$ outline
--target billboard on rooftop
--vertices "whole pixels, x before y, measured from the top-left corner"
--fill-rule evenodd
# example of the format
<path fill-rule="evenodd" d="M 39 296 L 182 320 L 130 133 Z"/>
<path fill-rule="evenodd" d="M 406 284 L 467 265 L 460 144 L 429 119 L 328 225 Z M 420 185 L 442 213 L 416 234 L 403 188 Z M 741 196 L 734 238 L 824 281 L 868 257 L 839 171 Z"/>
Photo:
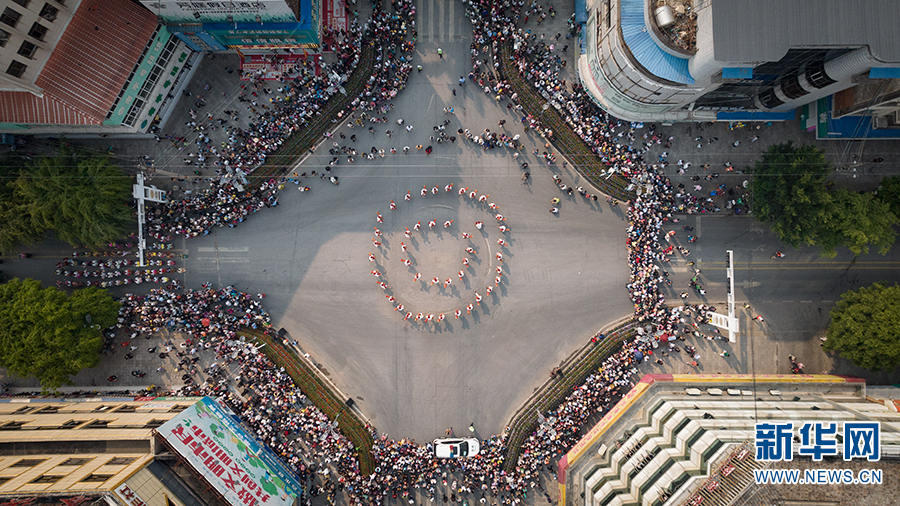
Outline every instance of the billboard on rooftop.
<path fill-rule="evenodd" d="M 272 452 L 244 430 L 235 414 L 210 397 L 204 397 L 157 429 L 157 433 L 161 436 L 233 506 L 293 506 L 301 491 L 301 486 L 296 478 Z"/>

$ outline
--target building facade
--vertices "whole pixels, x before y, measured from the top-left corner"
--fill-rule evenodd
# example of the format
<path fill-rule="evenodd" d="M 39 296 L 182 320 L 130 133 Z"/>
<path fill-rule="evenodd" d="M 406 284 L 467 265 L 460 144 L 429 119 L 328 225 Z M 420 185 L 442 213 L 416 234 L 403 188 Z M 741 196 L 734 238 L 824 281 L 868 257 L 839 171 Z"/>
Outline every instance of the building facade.
<path fill-rule="evenodd" d="M 761 492 L 755 485 L 753 471 L 770 467 L 772 463 L 754 459 L 755 423 L 793 422 L 797 437 L 802 422 L 844 423 L 857 421 L 880 422 L 880 462 L 862 462 L 868 467 L 883 470 L 885 475 L 894 476 L 900 468 L 900 417 L 897 404 L 891 400 L 900 397 L 900 388 L 890 388 L 879 393 L 868 392 L 864 381 L 847 377 L 818 375 L 658 375 L 646 376 L 577 443 L 559 462 L 560 504 L 571 506 L 655 506 L 692 504 L 715 505 L 745 504 L 737 501 L 741 496 L 753 497 Z M 827 462 L 814 462 L 817 468 L 839 469 L 851 466 L 839 456 Z M 796 500 L 801 492 L 796 488 L 777 491 L 782 499 Z M 812 459 L 794 455 L 789 467 L 801 467 Z M 887 484 L 881 490 L 867 489 L 873 493 L 894 494 Z M 771 498 L 746 504 L 776 504 Z"/>
<path fill-rule="evenodd" d="M 320 0 L 201 1 L 151 0 L 140 0 L 145 7 L 158 16 L 159 20 L 167 26 L 170 31 L 194 51 L 224 51 L 235 50 L 243 54 L 264 54 L 279 50 L 304 49 L 317 50 L 321 43 L 320 27 L 321 23 Z"/>
<path fill-rule="evenodd" d="M 797 108 L 869 80 L 900 79 L 900 41 L 891 20 L 900 18 L 900 3 L 889 0 L 872 0 L 862 9 L 859 4 L 830 0 L 823 0 L 813 9 L 801 0 L 588 0 L 582 53 L 578 61 L 579 78 L 597 103 L 615 117 L 636 121 L 792 120 Z"/>
<path fill-rule="evenodd" d="M 48 3 L 31 0 L 11 0 L 0 15 L 0 38 L 7 41 L 0 49 L 0 68 L 7 70 L 0 76 L 0 132 L 26 134 L 55 133 L 130 133 L 147 131 L 158 117 L 162 108 L 173 101 L 175 89 L 194 55 L 189 48 L 157 21 L 156 17 L 145 8 L 128 0 L 94 0 L 88 3 L 78 0 L 52 0 Z"/>
<path fill-rule="evenodd" d="M 81 495 L 111 500 L 129 492 L 121 487 L 130 483 L 133 489 L 158 487 L 162 493 L 154 503 L 149 493 L 145 493 L 146 504 L 164 506 L 163 493 L 168 495 L 170 505 L 195 506 L 196 502 L 179 498 L 182 494 L 154 484 L 161 481 L 143 473 L 153 473 L 147 469 L 161 449 L 153 437 L 153 431 L 192 405 L 195 398 L 174 398 L 143 400 L 119 397 L 85 399 L 8 399 L 0 404 L 0 498 L 31 496 L 76 497 Z M 137 503 L 124 500 L 113 504 L 133 505 Z"/>
<path fill-rule="evenodd" d="M 53 50 L 72 18 L 81 0 L 52 0 L 48 2 L 36 0 L 14 0 L 4 3 L 0 17 L 0 71 L 0 91 L 21 91 L 38 93 L 42 92 L 35 82 Z"/>

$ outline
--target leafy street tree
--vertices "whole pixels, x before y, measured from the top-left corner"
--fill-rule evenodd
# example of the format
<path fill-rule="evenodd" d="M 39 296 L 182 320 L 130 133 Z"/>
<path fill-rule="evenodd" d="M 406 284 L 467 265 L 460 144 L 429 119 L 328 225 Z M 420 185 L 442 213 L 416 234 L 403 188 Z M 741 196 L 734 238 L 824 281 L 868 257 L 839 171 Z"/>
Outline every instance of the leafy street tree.
<path fill-rule="evenodd" d="M 40 282 L 32 279 L 21 280 L 17 278 L 0 286 L 0 366 L 5 367 L 10 373 L 23 377 L 33 376 L 39 379 L 44 389 L 53 390 L 65 384 L 71 384 L 70 377 L 85 368 L 95 367 L 99 364 L 103 338 L 100 329 L 115 325 L 120 305 L 105 291 L 94 287 L 77 290 L 70 295 L 54 287 L 42 288 Z M 90 324 L 85 318 L 90 315 Z"/>
<path fill-rule="evenodd" d="M 896 216 L 900 217 L 900 176 L 890 176 L 890 177 L 883 178 L 877 192 L 878 199 L 888 204 L 892 213 Z"/>
<path fill-rule="evenodd" d="M 0 252 L 10 252 L 19 244 L 30 244 L 40 241 L 47 229 L 35 225 L 31 217 L 14 195 L 15 182 L 19 175 L 19 171 L 26 163 L 25 159 L 12 154 L 0 161 Z"/>
<path fill-rule="evenodd" d="M 127 204 L 131 191 L 131 180 L 105 157 L 79 157 L 65 149 L 60 156 L 39 158 L 33 166 L 21 172 L 15 184 L 15 198 L 30 219 L 33 227 L 38 230 L 47 229 L 55 231 L 59 238 L 73 245 L 82 245 L 97 248 L 126 235 L 133 224 L 132 211 Z"/>
<path fill-rule="evenodd" d="M 900 364 L 900 285 L 887 286 L 881 283 L 877 283 L 871 286 L 844 293 L 830 314 L 831 320 L 827 332 L 827 339 L 823 347 L 826 351 L 836 351 L 840 356 L 849 360 L 856 366 L 874 371 L 891 371 Z"/>
<path fill-rule="evenodd" d="M 813 146 L 796 147 L 790 142 L 770 146 L 752 171 L 754 176 L 752 183 L 753 211 L 758 220 L 768 223 L 784 242 L 794 247 L 819 244 L 818 225 L 828 219 L 831 199 L 825 185 L 829 169 L 823 153 Z"/>
<path fill-rule="evenodd" d="M 881 254 L 887 254 L 897 235 L 893 227 L 900 221 L 885 201 L 867 193 L 862 194 L 843 189 L 828 190 L 826 183 L 830 169 L 822 151 L 812 146 L 796 147 L 790 142 L 770 146 L 753 170 L 754 177 L 752 185 L 754 212 L 758 220 L 768 223 L 784 242 L 794 247 L 819 246 L 823 256 L 834 257 L 836 246 L 845 246 L 858 255 L 868 253 L 870 244 L 877 246 Z"/>
<path fill-rule="evenodd" d="M 871 193 L 859 193 L 840 188 L 833 193 L 832 218 L 828 221 L 830 233 L 820 232 L 823 252 L 826 256 L 834 256 L 834 246 L 843 245 L 856 254 L 868 254 L 870 244 L 878 247 L 881 254 L 887 254 L 896 238 L 895 226 L 898 222 L 897 216 L 891 212 L 889 205 Z"/>

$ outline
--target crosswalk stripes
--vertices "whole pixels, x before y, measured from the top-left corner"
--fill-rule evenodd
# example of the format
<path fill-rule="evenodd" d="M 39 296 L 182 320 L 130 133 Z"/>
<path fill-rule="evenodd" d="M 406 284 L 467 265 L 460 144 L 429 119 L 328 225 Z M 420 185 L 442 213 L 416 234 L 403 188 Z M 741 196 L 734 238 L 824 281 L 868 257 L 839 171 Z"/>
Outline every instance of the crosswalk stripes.
<path fill-rule="evenodd" d="M 460 0 L 420 0 L 417 12 L 417 25 L 420 29 L 419 40 L 423 42 L 447 42 L 460 40 L 471 36 L 471 28 L 464 14 L 464 6 L 459 4 Z"/>

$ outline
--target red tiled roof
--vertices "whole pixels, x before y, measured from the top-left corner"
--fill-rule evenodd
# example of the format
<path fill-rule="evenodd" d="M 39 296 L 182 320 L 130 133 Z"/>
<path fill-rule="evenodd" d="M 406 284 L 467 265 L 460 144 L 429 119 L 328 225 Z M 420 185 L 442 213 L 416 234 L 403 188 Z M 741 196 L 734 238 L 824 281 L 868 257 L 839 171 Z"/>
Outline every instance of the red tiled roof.
<path fill-rule="evenodd" d="M 80 125 L 100 125 L 104 118 L 97 119 L 46 94 L 41 98 L 26 92 L 0 92 L 0 121 L 11 123 L 41 124 Z"/>
<path fill-rule="evenodd" d="M 0 121 L 22 123 L 75 124 L 98 124 L 103 121 L 157 26 L 157 18 L 149 11 L 130 0 L 83 0 L 34 84 L 44 90 L 44 98 L 39 98 L 28 93 L 12 92 L 0 92 Z"/>

